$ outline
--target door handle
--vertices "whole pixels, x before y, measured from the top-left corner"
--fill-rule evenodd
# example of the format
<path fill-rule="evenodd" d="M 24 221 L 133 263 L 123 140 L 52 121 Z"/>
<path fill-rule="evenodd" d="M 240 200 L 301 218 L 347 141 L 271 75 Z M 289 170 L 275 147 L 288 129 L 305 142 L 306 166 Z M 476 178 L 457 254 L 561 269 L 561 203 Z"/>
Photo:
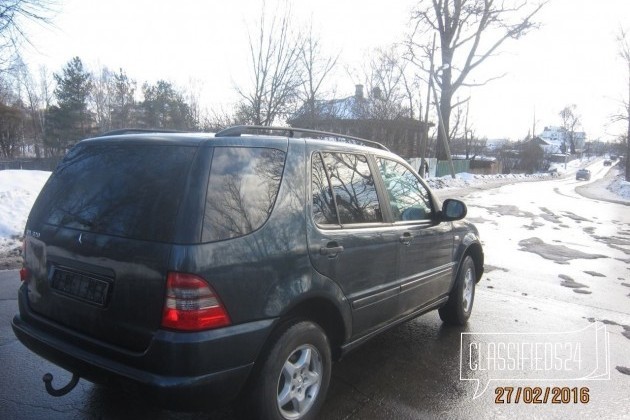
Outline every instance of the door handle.
<path fill-rule="evenodd" d="M 411 243 L 413 239 L 412 235 L 408 232 L 405 232 L 400 238 L 399 236 L 399 241 L 403 244 L 407 246 Z"/>
<path fill-rule="evenodd" d="M 330 258 L 334 258 L 335 257 L 340 253 L 344 251 L 344 247 L 334 242 L 330 242 L 332 243 L 328 243 L 326 247 L 321 247 L 320 250 L 320 254 L 322 255 L 326 255 Z"/>

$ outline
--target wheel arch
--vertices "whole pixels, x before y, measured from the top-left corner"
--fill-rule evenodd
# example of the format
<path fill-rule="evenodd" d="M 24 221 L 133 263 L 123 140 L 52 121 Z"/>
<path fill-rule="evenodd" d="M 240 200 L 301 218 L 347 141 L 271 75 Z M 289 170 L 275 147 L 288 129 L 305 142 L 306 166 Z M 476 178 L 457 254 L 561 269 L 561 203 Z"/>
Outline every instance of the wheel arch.
<path fill-rule="evenodd" d="M 468 246 L 462 257 L 460 261 L 460 266 L 466 256 L 470 256 L 472 258 L 475 265 L 476 282 L 478 283 L 480 281 L 484 271 L 484 256 L 481 245 L 476 242 Z"/>
<path fill-rule="evenodd" d="M 477 236 L 472 234 L 468 234 L 463 239 L 458 249 L 456 260 L 458 264 L 456 276 L 458 274 L 464 260 L 467 256 L 471 257 L 475 265 L 476 282 L 479 283 L 484 271 L 484 255 L 482 247 Z"/>
<path fill-rule="evenodd" d="M 325 297 L 321 296 L 311 296 L 297 303 L 290 308 L 282 315 L 279 325 L 297 319 L 307 320 L 315 323 L 323 329 L 327 336 L 330 344 L 333 360 L 338 360 L 341 356 L 341 346 L 346 340 L 349 332 L 341 312 L 335 304 Z"/>

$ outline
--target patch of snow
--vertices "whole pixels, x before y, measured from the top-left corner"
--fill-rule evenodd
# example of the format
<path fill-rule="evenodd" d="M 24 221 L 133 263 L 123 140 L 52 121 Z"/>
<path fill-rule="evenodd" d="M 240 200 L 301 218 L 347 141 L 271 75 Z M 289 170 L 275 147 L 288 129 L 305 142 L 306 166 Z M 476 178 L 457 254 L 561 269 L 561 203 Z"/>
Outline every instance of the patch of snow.
<path fill-rule="evenodd" d="M 625 199 L 630 199 L 630 182 L 624 180 L 624 175 L 618 175 L 615 179 L 607 188 L 612 192 L 617 195 Z"/>
<path fill-rule="evenodd" d="M 462 188 L 487 184 L 496 184 L 497 182 L 526 181 L 549 179 L 552 175 L 549 173 L 523 174 L 507 174 L 485 175 L 466 173 L 457 173 L 455 180 L 449 175 L 437 178 L 429 178 L 425 179 L 430 188 L 434 190 L 452 188 Z"/>
<path fill-rule="evenodd" d="M 23 234 L 27 218 L 31 208 L 41 189 L 49 177 L 52 172 L 42 171 L 14 170 L 4 170 L 0 172 L 0 253 L 5 253 L 12 249 L 20 246 L 20 239 Z"/>

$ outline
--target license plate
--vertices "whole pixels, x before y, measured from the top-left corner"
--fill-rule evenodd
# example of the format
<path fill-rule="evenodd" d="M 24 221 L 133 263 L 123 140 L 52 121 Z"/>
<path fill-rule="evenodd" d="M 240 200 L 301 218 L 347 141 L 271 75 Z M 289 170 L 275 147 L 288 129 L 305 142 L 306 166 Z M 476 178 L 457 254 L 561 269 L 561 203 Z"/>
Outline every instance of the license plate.
<path fill-rule="evenodd" d="M 78 299 L 101 306 L 106 304 L 108 294 L 110 286 L 110 282 L 83 274 L 59 269 L 55 269 L 52 279 L 52 288 L 61 293 Z"/>

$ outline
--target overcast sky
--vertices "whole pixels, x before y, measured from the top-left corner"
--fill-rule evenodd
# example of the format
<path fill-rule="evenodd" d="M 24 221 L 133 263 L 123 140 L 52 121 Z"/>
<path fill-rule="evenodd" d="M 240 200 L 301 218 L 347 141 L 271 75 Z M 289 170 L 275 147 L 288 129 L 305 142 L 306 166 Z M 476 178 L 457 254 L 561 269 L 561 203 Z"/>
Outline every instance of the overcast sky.
<path fill-rule="evenodd" d="M 166 1 L 114 0 L 102 1 L 66 0 L 61 3 L 52 28 L 30 25 L 27 32 L 33 46 L 26 49 L 25 56 L 35 74 L 38 66 L 44 65 L 52 72 L 59 72 L 72 57 L 79 56 L 91 70 L 104 65 L 112 69 L 122 68 L 138 82 L 168 80 L 183 88 L 192 84 L 199 89 L 206 106 L 227 108 L 237 100 L 234 85 L 247 83 L 248 49 L 247 30 L 255 26 L 262 2 L 258 0 L 207 1 L 193 0 Z M 619 57 L 616 36 L 620 27 L 630 30 L 630 0 L 551 0 L 540 13 L 541 28 L 522 39 L 504 44 L 500 55 L 491 58 L 471 76 L 471 81 L 507 73 L 505 77 L 482 87 L 461 90 L 460 98 L 471 96 L 470 115 L 476 134 L 482 137 L 518 139 L 528 135 L 535 121 L 537 134 L 547 125 L 560 125 L 559 111 L 566 105 L 575 104 L 589 139 L 613 140 L 625 131 L 621 124 L 611 125 L 611 115 L 621 112 L 622 100 L 628 96 L 628 69 Z M 340 65 L 329 87 L 339 97 L 353 95 L 355 83 L 361 83 L 361 69 L 372 50 L 403 40 L 408 31 L 410 11 L 417 2 L 412 0 L 318 0 L 291 2 L 294 19 L 304 26 L 310 21 L 328 53 L 340 52 Z"/>

